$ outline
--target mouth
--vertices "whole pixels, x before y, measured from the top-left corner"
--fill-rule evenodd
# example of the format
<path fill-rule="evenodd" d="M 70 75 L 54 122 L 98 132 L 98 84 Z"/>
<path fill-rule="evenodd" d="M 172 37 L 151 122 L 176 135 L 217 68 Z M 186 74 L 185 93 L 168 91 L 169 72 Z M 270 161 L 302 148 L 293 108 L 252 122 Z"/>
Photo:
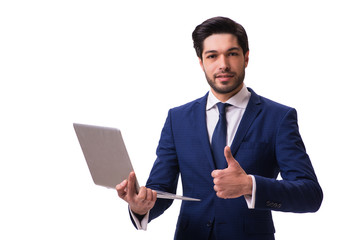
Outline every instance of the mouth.
<path fill-rule="evenodd" d="M 233 75 L 235 74 L 225 73 L 227 74 L 222 73 L 220 74 L 215 75 L 215 78 L 219 80 L 220 82 L 224 82 L 228 81 L 235 76 Z"/>

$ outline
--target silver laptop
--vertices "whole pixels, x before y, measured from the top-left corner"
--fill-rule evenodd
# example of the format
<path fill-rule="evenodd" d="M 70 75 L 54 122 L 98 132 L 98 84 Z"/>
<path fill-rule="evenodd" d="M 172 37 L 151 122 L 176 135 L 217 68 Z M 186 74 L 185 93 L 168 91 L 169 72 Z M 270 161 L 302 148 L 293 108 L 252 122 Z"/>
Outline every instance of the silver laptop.
<path fill-rule="evenodd" d="M 109 188 L 115 189 L 116 185 L 127 179 L 129 174 L 133 169 L 132 165 L 123 140 L 120 130 L 115 128 L 104 127 L 89 125 L 74 123 L 74 128 L 89 169 L 93 180 L 95 184 Z M 173 199 L 178 199 L 192 201 L 201 201 L 199 199 L 181 196 L 156 190 L 158 198 Z M 136 185 L 137 193 L 139 190 L 139 185 L 136 179 Z"/>

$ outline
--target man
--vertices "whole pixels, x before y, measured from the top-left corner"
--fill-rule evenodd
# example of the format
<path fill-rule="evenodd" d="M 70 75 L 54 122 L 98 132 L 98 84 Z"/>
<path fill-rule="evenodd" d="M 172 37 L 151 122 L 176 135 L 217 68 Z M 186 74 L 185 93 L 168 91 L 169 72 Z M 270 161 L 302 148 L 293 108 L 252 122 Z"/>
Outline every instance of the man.
<path fill-rule="evenodd" d="M 157 157 L 145 188 L 141 188 L 138 195 L 135 191 L 135 173 L 130 173 L 129 178 L 117 186 L 118 195 L 128 202 L 132 220 L 138 229 L 146 229 L 147 223 L 160 215 L 172 204 L 172 200 L 157 199 L 156 190 L 171 192 L 175 193 L 179 174 L 182 175 L 183 195 L 201 199 L 201 202 L 183 201 L 181 207 L 174 239 L 254 239 L 258 240 L 274 239 L 274 227 L 271 214 L 272 210 L 288 212 L 316 212 L 319 208 L 324 197 L 298 130 L 296 110 L 274 102 L 258 95 L 244 84 L 245 70 L 249 61 L 249 52 L 247 36 L 243 26 L 227 18 L 217 17 L 209 19 L 197 26 L 193 33 L 194 46 L 202 68 L 211 90 L 203 97 L 179 107 L 170 110 L 162 132 L 157 151 Z M 283 180 L 275 180 L 280 172 Z"/>

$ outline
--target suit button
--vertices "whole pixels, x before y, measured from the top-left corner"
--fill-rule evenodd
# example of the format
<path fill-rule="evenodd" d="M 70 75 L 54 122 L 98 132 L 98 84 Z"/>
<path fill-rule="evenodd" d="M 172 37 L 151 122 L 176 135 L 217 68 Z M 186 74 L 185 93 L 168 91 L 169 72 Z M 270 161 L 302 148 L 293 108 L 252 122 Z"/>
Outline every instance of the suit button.
<path fill-rule="evenodd" d="M 212 222 L 210 221 L 208 221 L 206 225 L 207 227 L 211 227 L 212 226 Z"/>
<path fill-rule="evenodd" d="M 270 201 L 267 201 L 266 204 L 267 207 L 272 207 L 270 208 L 274 207 L 274 203 Z"/>
<path fill-rule="evenodd" d="M 280 203 L 276 203 L 271 201 L 267 201 L 266 204 L 267 207 L 274 208 L 278 209 L 281 208 L 282 205 Z"/>

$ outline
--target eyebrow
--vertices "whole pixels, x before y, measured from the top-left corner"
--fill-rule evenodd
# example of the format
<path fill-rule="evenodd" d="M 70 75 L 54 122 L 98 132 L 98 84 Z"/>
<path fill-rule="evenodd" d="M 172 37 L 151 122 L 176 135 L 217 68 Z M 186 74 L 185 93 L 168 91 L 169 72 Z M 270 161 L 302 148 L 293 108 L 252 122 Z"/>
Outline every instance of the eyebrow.
<path fill-rule="evenodd" d="M 238 47 L 233 47 L 229 49 L 228 48 L 227 52 L 234 51 L 234 50 L 239 51 L 240 51 L 240 48 Z M 216 53 L 219 51 L 213 50 L 208 50 L 210 51 L 206 51 L 204 54 Z"/>

